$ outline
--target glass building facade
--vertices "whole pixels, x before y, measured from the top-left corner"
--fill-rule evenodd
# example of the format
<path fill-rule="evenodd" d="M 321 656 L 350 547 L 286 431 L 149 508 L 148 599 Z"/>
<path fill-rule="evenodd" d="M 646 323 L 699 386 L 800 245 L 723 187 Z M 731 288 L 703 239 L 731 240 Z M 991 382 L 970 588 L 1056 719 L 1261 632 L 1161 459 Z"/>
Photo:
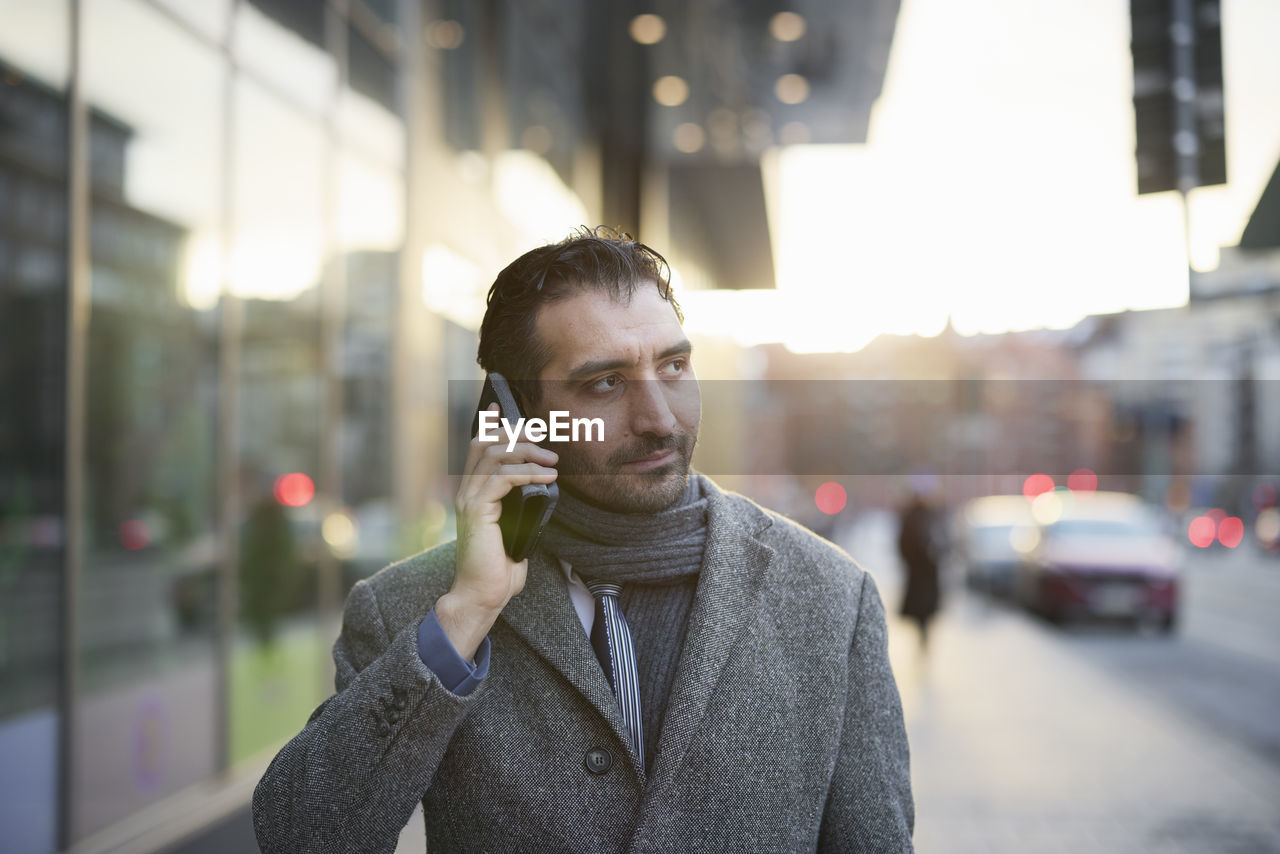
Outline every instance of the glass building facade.
<path fill-rule="evenodd" d="M 404 230 L 405 144 L 395 4 L 96 0 L 31 3 L 1 3 L 0 86 L 0 334 L 5 359 L 0 381 L 0 770 L 5 850 L 46 851 L 74 846 L 201 781 L 208 781 L 288 737 L 328 690 L 327 650 L 354 539 L 352 516 L 391 494 L 386 458 L 355 468 L 337 436 L 385 448 L 390 414 L 380 392 L 391 374 L 383 334 L 397 295 Z M 360 332 L 376 337 L 382 359 L 358 359 Z M 347 398 L 341 392 L 362 370 L 369 379 Z"/>
<path fill-rule="evenodd" d="M 473 303 L 501 261 L 573 224 L 556 222 L 534 237 L 502 217 L 494 168 L 502 144 L 487 150 L 479 139 L 484 119 L 482 41 L 450 17 L 446 45 L 419 37 L 450 9 L 416 0 L 0 0 L 0 848 L 7 852 L 119 850 L 172 818 L 194 789 L 254 776 L 332 688 L 330 649 L 344 598 L 354 580 L 440 540 L 452 529 L 443 449 L 446 378 L 474 378 L 474 318 L 447 320 L 438 305 L 461 294 Z"/>

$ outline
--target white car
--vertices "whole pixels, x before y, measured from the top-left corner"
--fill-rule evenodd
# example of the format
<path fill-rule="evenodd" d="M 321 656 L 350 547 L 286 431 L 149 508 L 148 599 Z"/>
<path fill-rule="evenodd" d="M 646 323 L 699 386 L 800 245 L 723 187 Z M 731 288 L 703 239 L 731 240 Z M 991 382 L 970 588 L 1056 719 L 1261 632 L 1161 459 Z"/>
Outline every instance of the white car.
<path fill-rule="evenodd" d="M 1016 570 L 1023 558 L 1019 547 L 1036 528 L 1030 512 L 1031 502 L 1021 494 L 987 496 L 968 501 L 957 515 L 955 527 L 955 551 L 964 572 L 966 584 L 973 589 L 1004 596 L 1012 595 Z"/>

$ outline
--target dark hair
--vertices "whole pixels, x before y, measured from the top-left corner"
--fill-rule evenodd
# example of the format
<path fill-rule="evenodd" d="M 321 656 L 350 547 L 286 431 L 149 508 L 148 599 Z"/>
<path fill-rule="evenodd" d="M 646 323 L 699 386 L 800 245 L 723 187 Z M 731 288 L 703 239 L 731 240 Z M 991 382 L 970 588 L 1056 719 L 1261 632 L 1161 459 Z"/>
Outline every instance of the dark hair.
<path fill-rule="evenodd" d="M 645 282 L 654 282 L 660 296 L 671 304 L 680 322 L 684 317 L 670 287 L 670 267 L 661 254 L 623 232 L 603 226 L 592 228 L 584 226 L 560 242 L 531 250 L 515 260 L 499 273 L 488 293 L 486 312 L 481 326 L 477 361 L 486 371 L 501 373 L 534 402 L 539 397 L 531 384 L 521 380 L 536 380 L 550 358 L 550 347 L 535 334 L 536 317 L 541 306 L 583 290 L 600 290 L 625 303 Z"/>

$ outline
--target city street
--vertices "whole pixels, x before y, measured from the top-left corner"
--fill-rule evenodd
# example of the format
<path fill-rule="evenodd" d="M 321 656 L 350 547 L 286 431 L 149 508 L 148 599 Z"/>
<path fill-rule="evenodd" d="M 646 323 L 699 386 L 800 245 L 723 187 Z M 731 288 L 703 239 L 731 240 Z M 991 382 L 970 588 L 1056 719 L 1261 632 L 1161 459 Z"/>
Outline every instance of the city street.
<path fill-rule="evenodd" d="M 1280 560 L 1248 551 L 1189 553 L 1180 628 L 1172 638 L 1105 627 L 1055 627 L 1013 609 L 953 590 L 931 636 L 928 657 L 920 656 L 914 628 L 894 616 L 900 588 L 892 521 L 879 517 L 857 527 L 845 545 L 876 577 L 890 614 L 892 658 L 902 694 L 911 744 L 917 813 L 916 842 L 921 854 L 975 852 L 1280 852 L 1280 664 Z"/>

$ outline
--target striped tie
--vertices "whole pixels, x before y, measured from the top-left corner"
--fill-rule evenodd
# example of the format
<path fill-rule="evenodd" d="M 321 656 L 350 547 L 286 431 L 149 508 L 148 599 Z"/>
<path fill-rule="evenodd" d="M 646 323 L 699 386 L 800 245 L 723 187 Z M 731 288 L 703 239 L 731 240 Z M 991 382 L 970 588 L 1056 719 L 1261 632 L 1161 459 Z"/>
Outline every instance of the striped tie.
<path fill-rule="evenodd" d="M 644 767 L 644 746 L 636 661 L 629 628 L 619 603 L 620 585 L 584 579 L 595 600 L 595 615 L 590 640 L 620 707 L 623 722 L 632 739 L 632 746 L 641 766 Z"/>

